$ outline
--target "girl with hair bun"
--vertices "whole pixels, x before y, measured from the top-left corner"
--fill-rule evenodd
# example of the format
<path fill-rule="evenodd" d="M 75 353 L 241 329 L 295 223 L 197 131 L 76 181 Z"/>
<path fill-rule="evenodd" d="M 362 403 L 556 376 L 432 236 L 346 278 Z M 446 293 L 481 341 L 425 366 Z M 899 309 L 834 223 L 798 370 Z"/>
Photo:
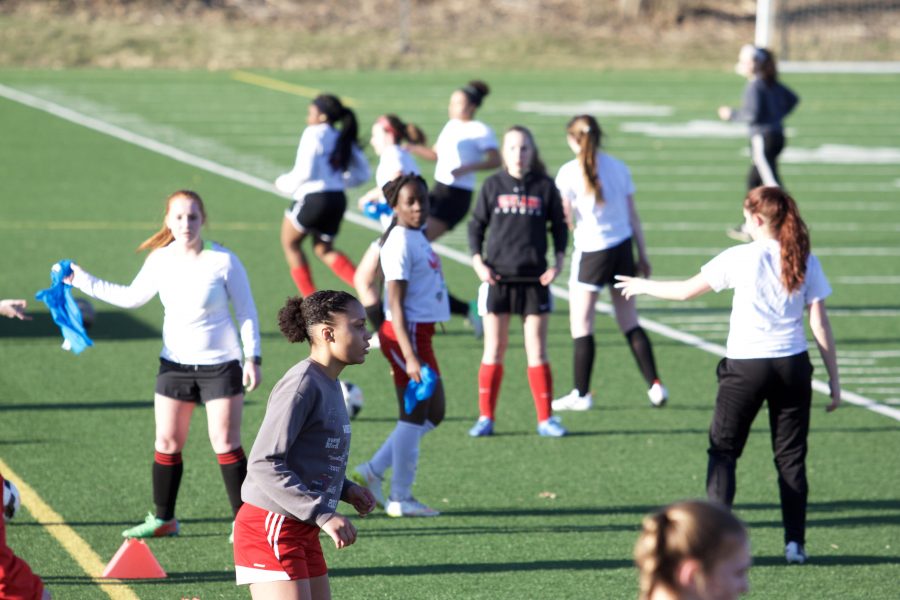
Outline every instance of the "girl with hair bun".
<path fill-rule="evenodd" d="M 598 122 L 591 115 L 579 115 L 572 118 L 567 125 L 567 144 L 577 157 L 560 168 L 556 180 L 574 237 L 569 285 L 569 306 L 570 330 L 574 347 L 574 387 L 571 392 L 553 401 L 553 410 L 586 411 L 594 405 L 590 387 L 595 355 L 594 337 L 597 299 L 604 286 L 613 286 L 615 274 L 650 276 L 651 269 L 641 224 L 634 199 L 635 189 L 629 168 L 623 162 L 601 150 L 603 134 Z M 624 336 L 647 386 L 647 394 L 652 406 L 659 407 L 668 401 L 668 392 L 660 381 L 650 339 L 640 325 L 635 301 L 613 293 L 611 299 L 618 327 Z M 633 257 L 636 246 L 637 260 Z"/>
<path fill-rule="evenodd" d="M 752 162 L 747 175 L 747 191 L 760 186 L 783 186 L 778 170 L 777 159 L 785 146 L 783 119 L 792 112 L 799 100 L 793 91 L 778 80 L 775 56 L 770 50 L 746 44 L 741 48 L 735 72 L 748 80 L 743 93 L 742 105 L 737 110 L 727 106 L 719 106 L 718 113 L 721 120 L 747 122 Z M 729 237 L 744 242 L 750 241 L 749 235 L 740 225 L 727 231 Z"/>
<path fill-rule="evenodd" d="M 419 175 L 420 171 L 414 157 L 402 144 L 407 141 L 414 144 L 425 144 L 426 136 L 419 127 L 411 123 L 405 123 L 394 114 L 386 114 L 378 117 L 372 127 L 370 143 L 379 157 L 379 163 L 375 172 L 376 186 L 359 199 L 359 208 L 367 214 L 378 218 L 385 229 L 389 226 L 392 220 L 392 211 L 382 189 L 391 181 L 403 175 Z M 381 300 L 380 240 L 374 240 L 357 266 L 354 278 L 354 284 L 358 297 L 364 306 L 372 328 L 376 333 L 384 321 L 384 313 Z"/>
<path fill-rule="evenodd" d="M 123 308 L 138 308 L 158 295 L 164 308 L 163 339 L 154 397 L 155 432 L 152 483 L 155 512 L 148 514 L 144 522 L 122 532 L 126 538 L 176 536 L 180 530 L 175 510 L 183 469 L 182 450 L 186 442 L 194 409 L 201 404 L 205 407 L 210 443 L 216 455 L 232 510 L 236 515 L 241 505 L 240 491 L 246 472 L 247 461 L 241 443 L 241 418 L 245 395 L 260 384 L 260 339 L 257 313 L 246 271 L 237 256 L 221 245 L 203 240 L 201 236 L 206 214 L 202 199 L 194 191 L 180 190 L 167 197 L 163 226 L 137 249 L 151 251 L 140 271 L 130 285 L 120 285 L 99 279 L 73 263 L 70 283 L 89 296 Z M 233 307 L 239 331 L 235 329 L 229 305 Z"/>
<path fill-rule="evenodd" d="M 467 215 L 472 201 L 477 171 L 495 169 L 501 165 L 498 141 L 493 131 L 489 126 L 475 118 L 478 110 L 490 92 L 489 86 L 483 81 L 473 80 L 451 94 L 448 110 L 449 121 L 445 125 L 433 147 L 429 148 L 421 144 L 409 144 L 410 151 L 422 158 L 436 162 L 435 171 L 435 183 L 429 195 L 430 213 L 427 223 L 426 235 L 429 241 L 434 241 L 446 232 L 455 228 Z M 467 317 L 474 326 L 477 338 L 481 336 L 481 322 L 474 303 L 468 303 L 450 295 L 450 313 Z"/>
<path fill-rule="evenodd" d="M 279 191 L 290 196 L 295 201 L 285 212 L 281 230 L 281 242 L 291 276 L 302 296 L 308 296 L 315 291 L 311 270 L 302 248 L 302 242 L 308 236 L 312 236 L 314 253 L 343 281 L 352 287 L 355 267 L 348 257 L 333 247 L 347 204 L 345 188 L 358 186 L 367 181 L 370 175 L 369 165 L 357 142 L 358 126 L 355 113 L 341 103 L 337 97 L 329 94 L 318 95 L 309 105 L 306 122 L 307 126 L 300 139 L 293 169 L 277 178 L 274 184 Z"/>
<path fill-rule="evenodd" d="M 676 503 L 644 518 L 641 533 L 634 549 L 635 562 L 639 570 L 640 590 L 638 600 L 734 600 L 749 591 L 748 573 L 751 565 L 749 538 L 746 528 L 726 507 L 705 501 L 695 500 Z"/>
<path fill-rule="evenodd" d="M 808 309 L 810 327 L 829 377 L 831 403 L 825 408 L 829 413 L 839 406 L 841 393 L 834 340 L 824 303 L 832 291 L 818 260 L 811 252 L 808 232 L 793 199 L 779 187 L 759 187 L 750 191 L 744 202 L 745 227 L 755 241 L 727 249 L 702 267 L 699 274 L 684 281 L 656 281 L 619 275 L 616 286 L 628 298 L 641 293 L 672 300 L 687 300 L 712 290 L 735 289 L 726 352 L 717 369 L 719 387 L 709 436 L 707 490 L 709 498 L 731 507 L 736 491 L 736 463 L 742 454 L 753 420 L 766 401 L 781 502 L 786 562 L 802 564 L 808 559 L 804 549 L 808 487 L 805 466 L 812 394 L 811 383 L 812 371 L 802 319 L 804 308 Z"/>
<path fill-rule="evenodd" d="M 419 175 L 405 174 L 390 182 L 384 188 L 385 197 L 394 211 L 393 222 L 381 238 L 381 266 L 386 282 L 386 318 L 379 331 L 381 350 L 391 367 L 399 410 L 399 414 L 395 429 L 368 461 L 357 466 L 352 476 L 358 482 L 367 486 L 390 517 L 431 517 L 439 515 L 438 511 L 417 500 L 412 493 L 417 471 L 421 439 L 440 425 L 445 415 L 445 395 L 442 381 L 438 378 L 431 396 L 411 406 L 406 403 L 405 394 L 410 381 L 420 383 L 429 376 L 426 367 L 439 377 L 440 371 L 432 344 L 436 323 L 447 321 L 450 317 L 440 258 L 434 252 L 423 231 L 428 213 L 428 196 L 425 181 Z M 391 468 L 390 496 L 386 500 L 382 490 L 385 471 Z"/>
<path fill-rule="evenodd" d="M 241 491 L 244 502 L 234 525 L 234 555 L 237 584 L 249 584 L 253 599 L 308 598 L 320 600 L 331 598 L 327 569 L 318 535 L 322 529 L 340 550 L 356 542 L 357 531 L 351 521 L 337 511 L 339 499 L 352 505 L 361 518 L 373 510 L 376 501 L 368 490 L 344 477 L 350 448 L 351 427 L 338 377 L 346 366 L 363 363 L 369 347 L 363 306 L 347 292 L 325 290 L 315 292 L 306 298 L 290 297 L 278 314 L 279 328 L 291 343 L 309 341 L 310 356 L 292 367 L 272 389 L 260 429 L 250 453 L 247 477 Z"/>

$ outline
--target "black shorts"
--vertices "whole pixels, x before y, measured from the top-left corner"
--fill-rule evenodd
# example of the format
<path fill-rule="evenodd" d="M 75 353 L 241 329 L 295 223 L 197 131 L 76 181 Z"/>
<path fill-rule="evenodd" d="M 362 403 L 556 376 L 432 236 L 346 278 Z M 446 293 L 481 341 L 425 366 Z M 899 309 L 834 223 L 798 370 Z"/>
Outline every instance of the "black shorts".
<path fill-rule="evenodd" d="M 185 365 L 160 358 L 160 365 L 156 385 L 156 393 L 173 399 L 201 403 L 215 399 L 243 394 L 243 370 L 238 360 L 212 365 Z"/>
<path fill-rule="evenodd" d="M 325 241 L 331 241 L 336 237 L 347 205 L 346 194 L 342 191 L 328 191 L 308 194 L 302 200 L 293 202 L 291 206 L 285 212 L 285 216 L 298 231 L 311 234 Z"/>
<path fill-rule="evenodd" d="M 483 282 L 479 289 L 478 302 L 479 314 L 491 313 L 496 314 L 538 315 L 550 313 L 553 309 L 553 303 L 549 287 L 542 285 L 538 282 L 526 281 L 522 282 L 499 282 L 493 286 Z"/>
<path fill-rule="evenodd" d="M 448 229 L 452 229 L 464 219 L 468 212 L 472 201 L 473 191 L 461 188 L 449 186 L 436 181 L 429 194 L 430 216 L 445 223 Z"/>
<path fill-rule="evenodd" d="M 606 285 L 612 286 L 615 282 L 614 275 L 634 276 L 636 272 L 632 247 L 632 239 L 628 238 L 616 246 L 595 252 L 582 252 L 577 249 L 573 251 L 569 284 L 570 288 L 579 288 L 598 292 Z"/>

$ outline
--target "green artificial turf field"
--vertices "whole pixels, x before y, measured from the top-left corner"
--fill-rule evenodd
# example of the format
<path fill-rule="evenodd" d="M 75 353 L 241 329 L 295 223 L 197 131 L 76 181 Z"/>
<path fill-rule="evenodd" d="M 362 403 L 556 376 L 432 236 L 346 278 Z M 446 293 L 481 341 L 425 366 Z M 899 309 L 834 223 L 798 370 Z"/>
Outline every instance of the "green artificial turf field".
<path fill-rule="evenodd" d="M 117 583 L 106 589 L 80 563 L 91 549 L 105 565 L 121 543 L 120 530 L 139 521 L 152 505 L 150 482 L 153 436 L 152 396 L 163 314 L 158 299 L 130 312 L 96 302 L 95 346 L 77 357 L 59 349 L 61 337 L 33 293 L 47 286 L 50 265 L 71 257 L 95 274 L 118 283 L 130 282 L 145 258 L 133 249 L 159 227 L 164 197 L 178 188 L 196 189 L 205 199 L 210 220 L 205 236 L 231 247 L 246 265 L 261 318 L 264 386 L 248 396 L 242 437 L 249 452 L 272 385 L 307 349 L 286 343 L 276 328 L 275 313 L 293 289 L 277 240 L 284 200 L 258 186 L 291 168 L 310 90 L 328 90 L 353 100 L 365 139 L 376 116 L 389 111 L 420 125 L 434 141 L 445 120 L 449 93 L 476 73 L 229 72 L 1 71 L 0 297 L 28 297 L 34 321 L 0 321 L 0 460 L 56 514 L 30 504 L 8 528 L 8 542 L 42 577 L 57 598 L 249 598 L 233 581 L 228 503 L 206 435 L 203 411 L 196 412 L 178 507 L 182 536 L 148 542 L 169 576 L 166 580 Z M 360 521 L 358 544 L 338 553 L 323 539 L 335 598 L 632 598 L 638 588 L 630 556 L 642 515 L 668 502 L 704 495 L 706 435 L 716 388 L 714 370 L 719 357 L 657 332 L 651 334 L 660 371 L 672 397 L 666 409 L 650 409 L 641 378 L 611 317 L 598 320 L 594 411 L 562 416 L 572 435 L 560 440 L 536 436 L 520 329 L 512 333 L 494 438 L 473 440 L 465 434 L 478 415 L 476 378 L 481 345 L 457 318 L 434 340 L 448 393 L 448 418 L 423 444 L 415 495 L 444 513 L 439 519 L 393 521 L 380 512 Z M 779 504 L 765 416 L 761 414 L 739 467 L 736 511 L 750 526 L 753 547 L 752 598 L 896 598 L 900 569 L 900 327 L 898 223 L 900 219 L 900 83 L 895 76 L 790 75 L 783 78 L 803 99 L 788 123 L 790 143 L 780 165 L 786 184 L 798 201 L 835 294 L 828 301 L 845 387 L 857 404 L 872 400 L 882 414 L 850 403 L 826 416 L 824 395 L 815 394 L 809 460 L 808 566 L 787 568 L 783 563 Z M 656 277 L 692 276 L 706 260 L 732 243 L 723 231 L 739 221 L 747 158 L 744 128 L 717 123 L 715 108 L 738 100 L 743 81 L 725 72 L 544 72 L 478 73 L 494 88 L 478 115 L 499 133 L 516 122 L 530 126 L 551 174 L 572 157 L 565 145 L 564 124 L 576 112 L 594 112 L 605 129 L 607 150 L 630 165 Z M 361 386 L 367 403 L 353 427 L 351 466 L 369 457 L 394 425 L 396 409 L 386 361 L 374 351 L 364 366 L 348 368 L 344 378 Z M 724 345 L 731 294 L 723 293 L 680 304 L 641 298 L 638 308 L 653 332 L 658 325 Z M 571 389 L 572 360 L 565 301 L 558 302 L 550 327 L 549 350 L 558 396 Z M 442 263 L 451 291 L 474 298 L 477 278 L 450 253 Z M 376 233 L 346 220 L 336 245 L 358 259 Z M 465 251 L 464 227 L 439 240 L 451 250 Z M 341 286 L 328 270 L 313 264 L 319 287 Z M 70 551 L 51 534 L 57 532 L 87 544 Z"/>

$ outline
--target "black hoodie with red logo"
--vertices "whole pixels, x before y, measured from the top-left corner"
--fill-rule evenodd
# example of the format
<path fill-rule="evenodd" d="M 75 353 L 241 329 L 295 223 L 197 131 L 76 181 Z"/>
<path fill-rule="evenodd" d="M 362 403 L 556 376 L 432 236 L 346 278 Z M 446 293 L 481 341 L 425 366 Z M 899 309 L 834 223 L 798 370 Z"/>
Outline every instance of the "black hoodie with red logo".
<path fill-rule="evenodd" d="M 483 261 L 501 276 L 538 277 L 547 270 L 548 232 L 552 234 L 555 253 L 565 252 L 568 239 L 568 233 L 560 196 L 553 180 L 545 174 L 528 173 L 521 179 L 516 179 L 504 169 L 484 181 L 468 226 L 469 246 L 471 254 L 481 254 Z M 484 251 L 485 234 L 489 227 L 491 231 Z"/>

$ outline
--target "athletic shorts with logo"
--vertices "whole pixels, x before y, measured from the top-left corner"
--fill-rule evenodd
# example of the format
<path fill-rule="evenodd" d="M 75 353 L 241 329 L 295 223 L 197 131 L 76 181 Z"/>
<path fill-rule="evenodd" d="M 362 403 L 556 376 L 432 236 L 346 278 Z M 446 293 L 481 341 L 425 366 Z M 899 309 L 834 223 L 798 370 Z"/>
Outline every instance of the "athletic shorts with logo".
<path fill-rule="evenodd" d="M 534 277 L 535 281 L 509 282 L 504 283 L 502 280 L 492 286 L 484 281 L 479 288 L 478 299 L 478 311 L 480 315 L 490 314 L 514 314 L 522 316 L 547 314 L 553 311 L 553 303 L 549 287 L 541 284 Z"/>
<path fill-rule="evenodd" d="M 244 502 L 235 520 L 233 547 L 237 585 L 257 583 L 297 580 L 319 577 L 327 574 L 327 567 L 319 540 L 320 528 L 277 513 L 272 512 Z"/>

